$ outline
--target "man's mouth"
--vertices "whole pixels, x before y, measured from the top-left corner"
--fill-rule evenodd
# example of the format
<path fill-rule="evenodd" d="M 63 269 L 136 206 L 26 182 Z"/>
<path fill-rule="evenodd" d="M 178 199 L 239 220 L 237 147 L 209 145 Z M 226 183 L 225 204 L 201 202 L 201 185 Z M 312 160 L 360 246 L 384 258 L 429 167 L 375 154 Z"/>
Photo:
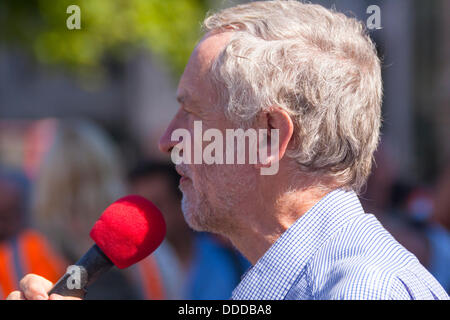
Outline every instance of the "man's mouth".
<path fill-rule="evenodd" d="M 178 183 L 182 184 L 190 179 L 188 178 L 183 176 L 180 178 L 180 182 Z"/>
<path fill-rule="evenodd" d="M 181 177 L 180 180 L 180 184 L 188 180 L 190 180 L 190 179 L 186 173 L 186 172 L 182 167 L 178 166 L 175 167 L 175 168 L 177 172 Z"/>

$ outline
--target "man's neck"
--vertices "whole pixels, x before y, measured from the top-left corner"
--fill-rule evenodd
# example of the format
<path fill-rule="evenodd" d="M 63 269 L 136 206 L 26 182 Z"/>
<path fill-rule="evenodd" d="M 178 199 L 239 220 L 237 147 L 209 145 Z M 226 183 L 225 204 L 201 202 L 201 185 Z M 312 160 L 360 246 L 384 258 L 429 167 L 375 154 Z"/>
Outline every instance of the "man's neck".
<path fill-rule="evenodd" d="M 309 188 L 290 191 L 285 192 L 275 199 L 266 198 L 260 205 L 256 206 L 247 214 L 241 228 L 233 234 L 227 236 L 238 250 L 254 265 L 278 239 L 284 232 L 329 192 L 319 188 Z"/>

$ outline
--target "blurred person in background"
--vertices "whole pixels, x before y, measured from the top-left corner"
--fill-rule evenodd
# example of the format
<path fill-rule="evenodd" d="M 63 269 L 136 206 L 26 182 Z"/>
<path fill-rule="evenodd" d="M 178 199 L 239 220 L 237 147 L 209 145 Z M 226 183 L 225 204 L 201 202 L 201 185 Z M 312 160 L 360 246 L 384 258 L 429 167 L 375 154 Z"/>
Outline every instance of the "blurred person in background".
<path fill-rule="evenodd" d="M 450 292 L 450 242 L 449 230 L 445 228 L 445 220 L 450 213 L 449 201 L 450 189 L 450 170 L 443 174 L 435 190 L 422 186 L 416 186 L 398 179 L 395 161 L 386 145 L 382 144 L 375 156 L 376 165 L 368 181 L 367 188 L 362 198 L 362 203 L 367 212 L 373 213 L 382 224 L 394 237 L 398 241 L 416 256 L 419 260 L 439 282 L 447 292 Z"/>
<path fill-rule="evenodd" d="M 441 283 L 448 293 L 450 293 L 450 210 L 450 165 L 447 165 L 440 176 L 436 188 L 433 199 L 432 213 L 429 218 L 429 228 L 427 233 L 432 249 L 430 255 L 430 270 Z"/>
<path fill-rule="evenodd" d="M 19 287 L 19 280 L 27 273 L 45 274 L 50 281 L 56 281 L 65 270 L 63 260 L 54 253 L 44 237 L 38 232 L 30 227 L 30 222 L 28 218 L 28 209 L 30 184 L 24 174 L 18 171 L 4 168 L 0 168 L 0 282 L 0 299 L 5 299 L 8 293 L 12 290 Z"/>
<path fill-rule="evenodd" d="M 167 225 L 167 240 L 175 251 L 178 262 L 170 265 L 178 275 L 178 298 L 183 299 L 203 300 L 208 299 L 228 299 L 231 295 L 233 290 L 239 282 L 242 274 L 250 267 L 250 263 L 239 253 L 234 249 L 228 241 L 213 234 L 193 232 L 185 222 L 181 208 L 181 201 L 182 195 L 178 187 L 180 177 L 172 164 L 160 162 L 143 161 L 134 168 L 129 174 L 129 178 L 132 192 L 145 197 L 152 201 L 163 212 Z"/>
<path fill-rule="evenodd" d="M 36 181 L 33 205 L 36 221 L 58 250 L 70 264 L 74 263 L 93 245 L 89 233 L 92 227 L 106 207 L 126 193 L 126 186 L 119 156 L 112 143 L 104 132 L 90 122 L 78 120 L 59 121 L 50 149 L 44 157 Z M 133 268 L 122 270 L 114 268 L 89 287 L 86 299 L 164 299 L 164 286 L 159 275 L 161 268 L 155 261 L 153 255 L 141 261 L 142 267 L 138 269 L 140 273 L 136 275 Z"/>
<path fill-rule="evenodd" d="M 450 232 L 450 161 L 448 161 L 449 165 L 444 169 L 437 184 L 437 189 L 435 195 L 435 205 L 432 217 L 432 220 L 439 224 L 448 231 Z"/>
<path fill-rule="evenodd" d="M 369 178 L 366 189 L 361 198 L 363 206 L 366 211 L 375 215 L 382 224 L 394 237 L 398 241 L 410 251 L 414 253 L 419 260 L 424 266 L 428 265 L 428 249 L 425 234 L 419 229 L 414 226 L 408 218 L 403 205 L 410 187 L 404 183 L 400 183 L 397 178 L 397 174 L 396 163 L 392 156 L 388 146 L 382 143 L 375 153 L 375 165 Z"/>

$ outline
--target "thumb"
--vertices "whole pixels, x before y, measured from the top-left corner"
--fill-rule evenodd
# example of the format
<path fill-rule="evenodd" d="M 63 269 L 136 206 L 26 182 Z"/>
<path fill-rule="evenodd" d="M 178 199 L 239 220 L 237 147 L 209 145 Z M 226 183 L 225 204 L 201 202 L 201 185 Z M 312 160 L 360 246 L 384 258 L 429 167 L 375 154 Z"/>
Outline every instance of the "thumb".
<path fill-rule="evenodd" d="M 57 294 L 54 293 L 49 296 L 49 300 L 81 300 L 80 298 L 76 297 L 68 296 L 64 296 Z"/>

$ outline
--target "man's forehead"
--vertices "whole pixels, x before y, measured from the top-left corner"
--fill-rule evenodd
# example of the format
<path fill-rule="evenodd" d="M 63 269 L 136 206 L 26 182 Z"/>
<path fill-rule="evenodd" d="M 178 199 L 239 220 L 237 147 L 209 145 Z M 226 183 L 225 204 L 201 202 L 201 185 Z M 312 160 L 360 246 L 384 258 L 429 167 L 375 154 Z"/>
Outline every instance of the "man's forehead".
<path fill-rule="evenodd" d="M 194 56 L 207 65 L 210 66 L 229 41 L 232 34 L 232 32 L 229 31 L 225 32 L 210 32 L 206 33 L 197 45 L 194 50 L 193 55 Z"/>
<path fill-rule="evenodd" d="M 232 32 L 222 32 L 220 33 L 208 33 L 202 38 L 193 51 L 183 74 L 181 78 L 177 92 L 177 99 L 179 103 L 193 102 L 199 99 L 196 94 L 202 94 L 202 91 L 207 90 L 208 83 L 205 83 L 206 75 L 211 65 L 229 40 Z"/>

